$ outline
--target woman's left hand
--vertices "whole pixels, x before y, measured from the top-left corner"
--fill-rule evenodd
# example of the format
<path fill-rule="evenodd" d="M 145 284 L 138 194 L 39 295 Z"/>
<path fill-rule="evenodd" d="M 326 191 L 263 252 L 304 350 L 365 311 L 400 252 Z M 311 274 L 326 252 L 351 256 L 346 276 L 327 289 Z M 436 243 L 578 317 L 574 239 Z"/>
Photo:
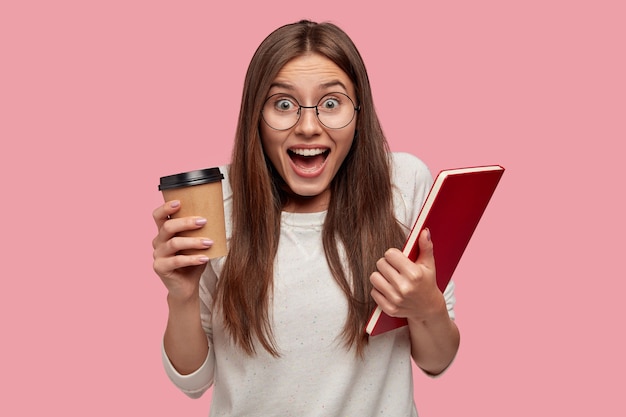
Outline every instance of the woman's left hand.
<path fill-rule="evenodd" d="M 433 244 L 428 230 L 423 230 L 419 237 L 419 243 L 420 252 L 417 260 L 413 262 L 398 249 L 393 248 L 386 251 L 385 255 L 376 264 L 378 271 L 371 274 L 370 278 L 373 288 L 371 294 L 375 301 L 386 314 L 395 317 L 403 317 L 414 320 L 423 321 L 442 315 L 446 310 L 445 300 L 436 282 L 435 260 L 433 254 Z"/>

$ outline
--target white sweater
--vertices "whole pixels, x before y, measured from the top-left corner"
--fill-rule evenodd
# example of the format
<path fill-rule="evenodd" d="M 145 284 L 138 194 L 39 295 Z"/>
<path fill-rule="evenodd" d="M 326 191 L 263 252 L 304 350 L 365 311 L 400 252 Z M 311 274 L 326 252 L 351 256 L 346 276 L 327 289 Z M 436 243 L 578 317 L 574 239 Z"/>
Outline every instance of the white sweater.
<path fill-rule="evenodd" d="M 192 398 L 197 398 L 213 385 L 211 416 L 298 416 L 352 416 L 356 417 L 379 416 L 417 416 L 413 395 L 413 384 L 408 327 L 371 337 L 363 359 L 358 358 L 353 350 L 345 350 L 341 333 L 347 314 L 347 305 L 344 295 L 332 277 L 326 261 L 321 239 L 321 230 L 326 213 L 283 213 L 278 251 L 276 258 L 272 307 L 273 330 L 281 357 L 276 359 L 259 346 L 256 357 L 249 357 L 231 343 L 218 314 L 211 315 L 214 290 L 225 259 L 212 260 L 202 276 L 200 290 L 202 323 L 209 342 L 209 354 L 204 364 L 194 373 L 184 376 L 175 371 L 163 349 L 163 361 L 166 372 L 175 385 Z M 432 183 L 431 174 L 423 162 L 409 154 L 395 152 L 392 156 L 395 214 L 408 233 L 416 218 Z M 228 220 L 232 211 L 232 195 L 226 169 L 222 167 L 224 175 L 224 203 Z M 454 318 L 454 285 L 452 282 L 444 293 L 450 316 Z M 227 220 L 227 235 L 231 234 L 231 223 Z"/>

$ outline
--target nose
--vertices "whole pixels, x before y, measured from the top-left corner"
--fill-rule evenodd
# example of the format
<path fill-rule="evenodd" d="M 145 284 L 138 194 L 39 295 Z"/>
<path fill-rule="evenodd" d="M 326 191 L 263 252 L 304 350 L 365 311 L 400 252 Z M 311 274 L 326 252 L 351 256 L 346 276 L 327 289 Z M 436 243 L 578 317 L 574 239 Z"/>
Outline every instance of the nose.
<path fill-rule="evenodd" d="M 296 125 L 296 132 L 306 136 L 310 136 L 318 133 L 322 131 L 322 126 L 317 116 L 317 106 L 301 106 L 300 111 L 300 116 L 298 121 Z"/>

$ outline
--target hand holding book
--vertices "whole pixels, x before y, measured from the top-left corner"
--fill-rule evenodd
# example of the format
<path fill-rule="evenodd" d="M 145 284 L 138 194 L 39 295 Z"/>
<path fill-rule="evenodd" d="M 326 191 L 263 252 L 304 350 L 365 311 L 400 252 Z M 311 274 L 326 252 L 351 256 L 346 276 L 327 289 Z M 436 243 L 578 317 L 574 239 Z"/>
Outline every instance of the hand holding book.
<path fill-rule="evenodd" d="M 437 176 L 401 253 L 411 261 L 416 261 L 420 252 L 418 238 L 423 229 L 429 229 L 434 241 L 434 258 L 436 266 L 436 284 L 442 293 L 448 284 L 473 233 L 495 190 L 505 169 L 498 165 L 454 169 L 441 171 Z M 365 331 L 372 336 L 407 325 L 406 317 L 392 309 L 387 309 L 391 314 L 386 314 L 380 304 L 373 312 Z"/>
<path fill-rule="evenodd" d="M 433 244 L 431 240 L 429 230 L 423 229 L 418 239 L 419 254 L 415 263 L 411 260 L 398 249 L 389 249 L 377 263 L 377 271 L 372 274 L 370 278 L 373 285 L 372 296 L 380 308 L 393 316 L 402 317 L 412 317 L 419 320 L 426 320 L 434 313 L 446 310 L 445 302 L 437 285 L 435 262 L 433 254 Z"/>

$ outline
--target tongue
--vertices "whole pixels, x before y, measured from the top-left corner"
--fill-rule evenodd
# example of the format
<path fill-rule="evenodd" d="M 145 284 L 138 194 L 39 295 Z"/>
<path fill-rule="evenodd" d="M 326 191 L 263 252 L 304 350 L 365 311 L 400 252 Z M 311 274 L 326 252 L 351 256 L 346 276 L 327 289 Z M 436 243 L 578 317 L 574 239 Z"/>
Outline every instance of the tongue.
<path fill-rule="evenodd" d="M 295 165 L 303 169 L 308 170 L 312 170 L 320 167 L 323 163 L 325 159 L 323 154 L 312 156 L 304 156 L 293 154 L 290 155 Z"/>

